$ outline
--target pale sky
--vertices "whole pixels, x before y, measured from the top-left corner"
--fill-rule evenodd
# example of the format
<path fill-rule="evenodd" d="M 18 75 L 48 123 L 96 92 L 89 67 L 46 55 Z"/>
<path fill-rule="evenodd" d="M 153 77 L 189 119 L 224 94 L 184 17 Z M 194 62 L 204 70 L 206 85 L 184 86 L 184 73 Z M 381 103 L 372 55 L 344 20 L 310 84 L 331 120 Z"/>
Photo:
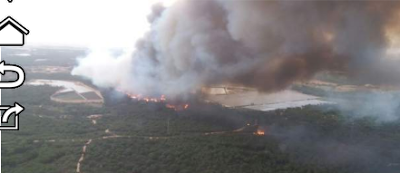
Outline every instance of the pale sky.
<path fill-rule="evenodd" d="M 8 16 L 12 16 L 16 20 L 30 30 L 30 34 L 26 37 L 26 45 L 36 45 L 40 44 L 49 45 L 64 45 L 108 47 L 131 47 L 135 42 L 149 28 L 146 17 L 149 13 L 151 4 L 157 1 L 164 1 L 167 5 L 172 3 L 172 0 L 14 0 L 12 4 L 5 0 L 0 0 L 0 21 Z"/>

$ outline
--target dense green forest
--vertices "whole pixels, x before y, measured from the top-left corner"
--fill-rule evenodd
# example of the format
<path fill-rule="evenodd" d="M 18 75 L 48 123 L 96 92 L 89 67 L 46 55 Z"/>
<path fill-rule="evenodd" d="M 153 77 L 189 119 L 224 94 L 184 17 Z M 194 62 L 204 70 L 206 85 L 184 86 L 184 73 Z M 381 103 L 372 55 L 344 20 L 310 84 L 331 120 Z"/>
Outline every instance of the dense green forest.
<path fill-rule="evenodd" d="M 377 123 L 368 118 L 351 120 L 331 106 L 308 107 L 267 112 L 225 108 L 218 105 L 196 102 L 186 111 L 176 111 L 165 108 L 162 103 L 149 103 L 133 101 L 123 97 L 117 99 L 110 95 L 103 107 L 93 105 L 61 104 L 51 102 L 48 97 L 57 89 L 48 87 L 23 86 L 17 91 L 3 91 L 3 101 L 18 99 L 27 109 L 21 116 L 21 128 L 19 132 L 3 132 L 2 141 L 3 164 L 2 169 L 7 172 L 74 172 L 83 146 L 90 138 L 94 141 L 88 146 L 85 159 L 82 163 L 82 172 L 223 172 L 374 172 L 378 171 L 393 172 L 399 168 L 397 164 L 400 159 L 400 126 L 399 122 Z M 232 131 L 247 125 L 256 123 L 266 131 L 265 136 L 258 136 L 251 133 L 236 133 Z M 103 115 L 93 125 L 88 116 L 95 114 Z M 210 135 L 210 132 L 227 132 Z"/>
<path fill-rule="evenodd" d="M 20 116 L 20 131 L 2 131 L 2 171 L 9 173 L 68 173 L 77 172 L 78 161 L 81 172 L 88 173 L 203 173 L 262 173 L 266 172 L 277 173 L 374 173 L 378 172 L 395 173 L 400 169 L 400 121 L 379 122 L 369 116 L 353 118 L 350 113 L 338 110 L 337 105 L 313 106 L 266 112 L 242 109 L 233 109 L 192 99 L 188 110 L 176 111 L 166 108 L 164 103 L 150 103 L 132 100 L 119 93 L 105 89 L 101 91 L 105 99 L 104 105 L 76 104 L 63 104 L 52 102 L 49 97 L 60 88 L 45 86 L 31 86 L 25 85 L 15 90 L 2 90 L 2 104 L 13 104 L 16 100 L 26 108 Z M 88 81 L 66 74 L 35 74 L 27 74 L 27 79 L 49 79 L 78 80 L 90 85 Z M 50 58 L 46 65 L 56 65 L 69 66 L 75 63 L 73 58 L 84 53 L 83 51 L 62 52 L 68 60 L 62 61 Z M 47 51 L 36 50 L 29 53 L 36 56 L 26 59 L 10 59 L 12 63 L 22 63 L 23 66 L 35 63 L 35 58 L 42 58 Z M 325 95 L 326 91 L 318 91 L 311 88 L 294 88 L 305 93 L 311 93 L 315 95 Z M 257 128 L 262 129 L 266 135 L 257 135 L 253 134 Z M 356 98 L 357 93 L 347 93 L 342 96 Z M 55 56 L 61 53 L 56 50 L 51 50 L 49 55 Z M 6 50 L 5 54 L 10 55 L 18 52 L 15 50 Z M 92 115 L 97 115 L 97 118 L 88 118 Z M 84 149 L 84 159 L 80 161 Z M 343 80 L 335 78 L 331 80 Z"/>

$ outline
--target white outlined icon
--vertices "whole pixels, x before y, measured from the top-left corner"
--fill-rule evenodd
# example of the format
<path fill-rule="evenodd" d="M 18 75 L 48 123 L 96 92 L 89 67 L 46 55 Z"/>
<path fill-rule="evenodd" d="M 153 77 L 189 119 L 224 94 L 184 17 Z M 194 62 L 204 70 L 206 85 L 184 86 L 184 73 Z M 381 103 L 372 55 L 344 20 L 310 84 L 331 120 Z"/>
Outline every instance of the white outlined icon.
<path fill-rule="evenodd" d="M 24 83 L 25 79 L 25 74 L 24 70 L 20 66 L 11 64 L 6 64 L 5 61 L 1 61 L 0 64 L 0 74 L 5 76 L 6 72 L 15 72 L 17 75 L 17 79 L 14 81 L 0 81 L 0 89 L 9 89 L 16 88 L 20 86 Z M 3 126 L 3 124 L 1 124 L 0 129 L 1 130 L 19 130 L 19 115 L 24 109 L 25 108 L 18 103 L 15 103 L 14 106 L 0 105 L 0 110 L 4 111 L 3 115 L 1 117 L 1 123 L 7 123 L 9 119 L 12 114 L 15 114 L 14 125 L 12 126 Z"/>
<path fill-rule="evenodd" d="M 9 64 L 5 64 L 5 61 L 1 61 L 0 64 L 0 74 L 5 75 L 6 72 L 9 71 L 17 73 L 18 77 L 18 79 L 14 81 L 0 81 L 0 89 L 7 89 L 16 88 L 20 86 L 24 83 L 25 79 L 25 73 L 22 67 L 21 67 L 17 65 Z"/>
<path fill-rule="evenodd" d="M 15 103 L 13 107 L 9 107 L 9 109 L 7 109 L 7 110 L 2 116 L 1 122 L 3 123 L 7 123 L 9 118 L 12 115 L 10 114 L 16 113 L 14 114 L 19 115 L 19 113 L 21 113 L 24 109 L 24 107 L 23 107 L 17 103 Z"/>
<path fill-rule="evenodd" d="M 23 110 L 24 112 L 24 107 L 19 104 L 20 103 L 15 103 L 14 106 L 6 106 L 4 105 L 0 106 L 0 110 L 6 111 L 1 116 L 1 123 L 8 123 L 10 118 L 12 114 L 15 114 L 14 119 L 14 124 L 11 126 L 5 126 L 1 125 L 0 128 L 0 130 L 19 130 L 19 115 Z"/>
<path fill-rule="evenodd" d="M 25 43 L 25 35 L 29 35 L 29 30 L 27 29 L 10 16 L 9 16 L 0 22 L 0 46 L 23 46 Z"/>

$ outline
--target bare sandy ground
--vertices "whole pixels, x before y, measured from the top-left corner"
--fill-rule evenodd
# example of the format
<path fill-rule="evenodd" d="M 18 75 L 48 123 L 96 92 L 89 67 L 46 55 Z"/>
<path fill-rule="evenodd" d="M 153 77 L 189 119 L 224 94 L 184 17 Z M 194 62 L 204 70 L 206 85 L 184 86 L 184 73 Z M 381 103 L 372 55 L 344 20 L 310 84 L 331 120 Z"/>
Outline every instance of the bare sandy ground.
<path fill-rule="evenodd" d="M 208 89 L 204 91 L 210 91 L 207 97 L 207 101 L 219 103 L 227 107 L 238 107 L 258 110 L 265 111 L 270 111 L 279 109 L 283 109 L 296 107 L 300 107 L 308 105 L 333 104 L 331 102 L 325 101 L 321 98 L 316 96 L 304 94 L 290 89 L 272 93 L 261 93 L 256 90 L 247 88 L 248 89 L 240 88 L 237 89 L 228 87 L 224 88 L 218 87 L 218 89 Z M 227 91 L 225 93 L 222 91 Z"/>

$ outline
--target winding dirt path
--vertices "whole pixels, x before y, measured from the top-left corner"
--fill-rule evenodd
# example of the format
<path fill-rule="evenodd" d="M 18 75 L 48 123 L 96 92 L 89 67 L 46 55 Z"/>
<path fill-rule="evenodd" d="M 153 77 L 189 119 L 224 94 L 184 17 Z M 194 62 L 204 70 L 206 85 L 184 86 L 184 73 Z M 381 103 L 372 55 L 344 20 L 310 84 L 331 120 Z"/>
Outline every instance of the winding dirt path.
<path fill-rule="evenodd" d="M 80 170 L 81 164 L 84 160 L 84 155 L 85 157 L 86 150 L 88 146 L 92 141 L 92 139 L 89 139 L 85 144 L 82 149 L 82 153 L 80 159 L 78 161 L 76 171 L 78 173 L 82 172 Z"/>
<path fill-rule="evenodd" d="M 41 142 L 46 143 L 63 142 L 61 143 L 70 142 L 82 142 L 86 141 L 87 142 L 83 145 L 81 155 L 77 163 L 76 170 L 77 173 L 81 173 L 81 168 L 83 160 L 84 162 L 86 152 L 89 145 L 95 140 L 106 140 L 122 138 L 139 138 L 151 140 L 162 140 L 174 138 L 181 137 L 193 136 L 194 134 L 181 135 L 163 136 L 148 136 L 124 135 L 120 135 L 116 134 L 108 129 L 106 129 L 105 132 L 106 136 L 102 136 L 97 138 L 85 139 L 50 139 L 34 140 L 34 143 L 38 143 Z M 195 134 L 200 136 L 217 135 L 221 135 L 234 132 L 242 132 L 246 127 L 247 126 L 231 131 L 220 131 L 203 133 Z M 94 122 L 93 125 L 95 124 Z"/>

